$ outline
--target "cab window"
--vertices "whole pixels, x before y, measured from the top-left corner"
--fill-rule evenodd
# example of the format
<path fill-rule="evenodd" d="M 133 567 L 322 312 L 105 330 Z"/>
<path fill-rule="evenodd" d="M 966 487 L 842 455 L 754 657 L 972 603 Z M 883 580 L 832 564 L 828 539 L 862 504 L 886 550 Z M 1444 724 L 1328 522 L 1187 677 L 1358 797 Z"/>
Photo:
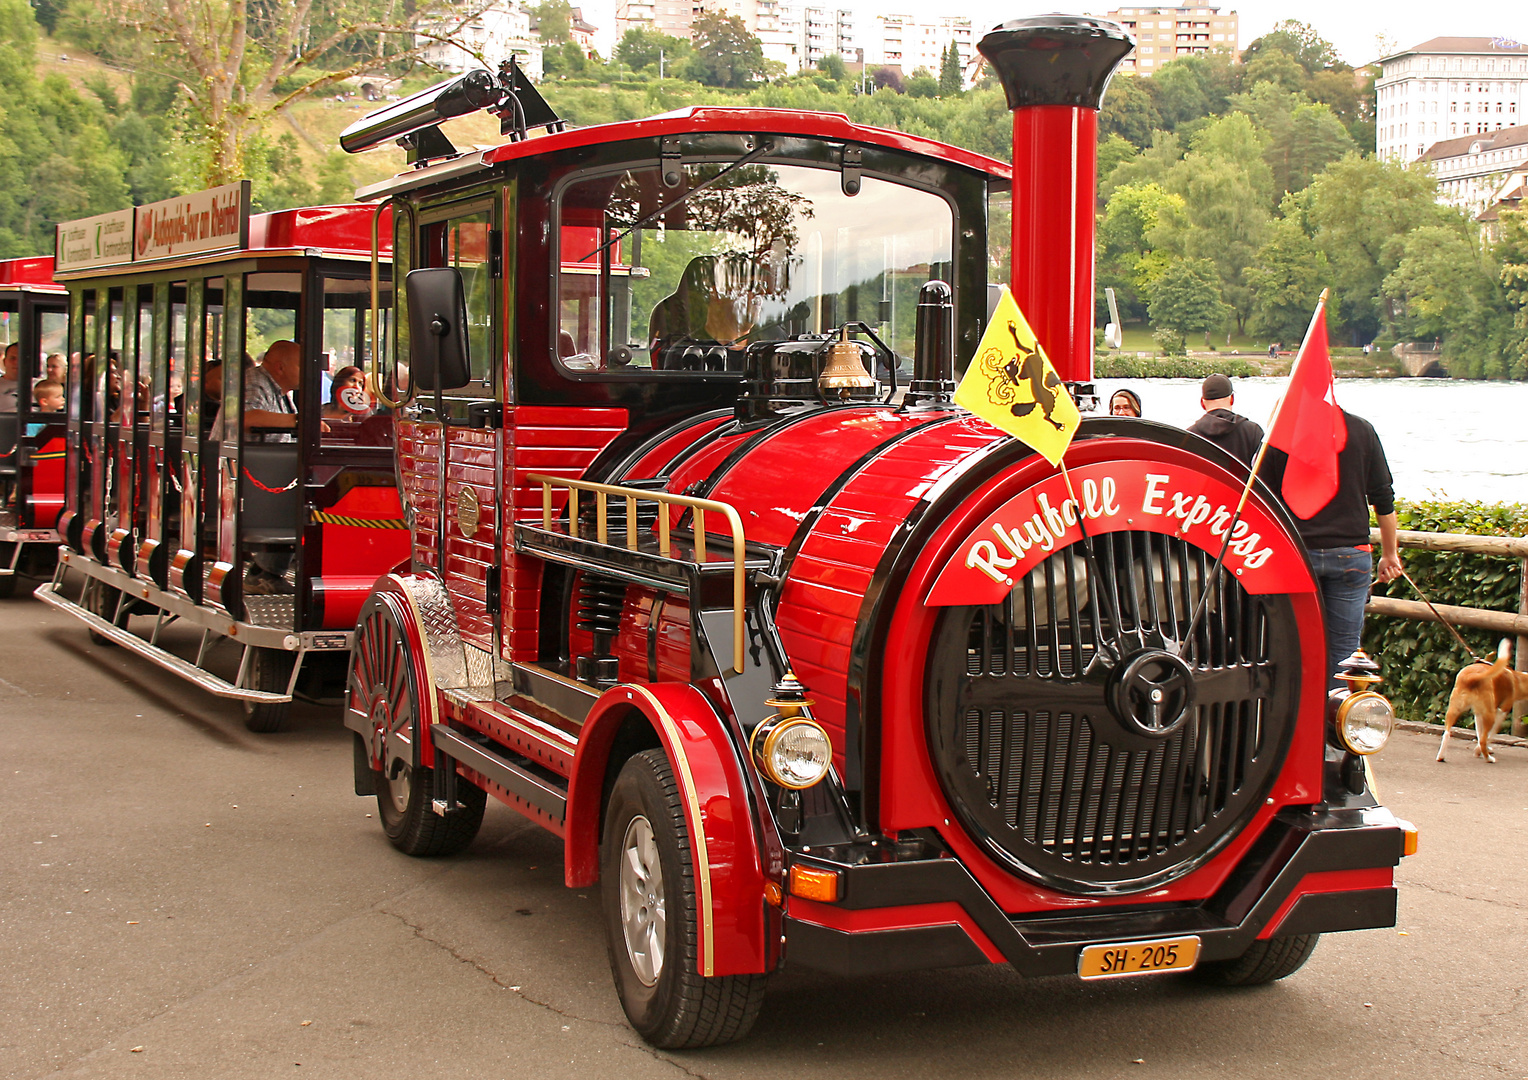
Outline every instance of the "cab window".
<path fill-rule="evenodd" d="M 918 289 L 934 277 L 947 280 L 953 257 L 954 216 L 950 205 L 937 194 L 866 176 L 858 196 L 844 195 L 838 170 L 762 162 L 731 169 L 722 163 L 686 165 L 679 187 L 664 186 L 656 165 L 580 180 L 564 188 L 558 200 L 557 308 L 553 350 L 570 373 L 693 373 L 741 371 L 745 349 L 751 342 L 830 332 L 847 321 L 867 323 L 901 356 L 911 356 Z M 654 213 L 688 191 L 690 195 L 661 216 Z"/>

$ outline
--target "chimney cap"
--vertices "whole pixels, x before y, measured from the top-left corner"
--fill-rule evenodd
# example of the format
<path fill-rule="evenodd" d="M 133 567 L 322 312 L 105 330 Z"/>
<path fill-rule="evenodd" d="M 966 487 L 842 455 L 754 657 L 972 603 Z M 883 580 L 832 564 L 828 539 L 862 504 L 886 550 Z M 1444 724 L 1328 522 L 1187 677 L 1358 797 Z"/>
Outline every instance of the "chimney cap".
<path fill-rule="evenodd" d="M 1047 15 L 1010 20 L 999 25 L 983 37 L 977 48 L 992 65 L 1003 85 L 1009 110 L 1030 106 L 1059 105 L 1099 109 L 1108 83 L 1120 61 L 1135 48 L 1134 40 L 1115 22 L 1085 16 Z"/>

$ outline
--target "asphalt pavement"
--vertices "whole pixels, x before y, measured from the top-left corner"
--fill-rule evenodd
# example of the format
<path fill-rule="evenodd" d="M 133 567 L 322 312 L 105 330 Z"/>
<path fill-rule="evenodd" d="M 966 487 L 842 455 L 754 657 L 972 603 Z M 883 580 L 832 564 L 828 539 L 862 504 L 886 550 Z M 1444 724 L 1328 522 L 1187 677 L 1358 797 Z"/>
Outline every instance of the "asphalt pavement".
<path fill-rule="evenodd" d="M 686 1054 L 652 1051 L 626 1027 L 611 985 L 595 891 L 562 887 L 560 843 L 492 801 L 480 838 L 461 857 L 411 860 L 386 844 L 373 801 L 351 794 L 350 745 L 333 709 L 298 706 L 287 731 L 268 737 L 245 732 L 237 705 L 211 698 L 118 649 L 91 645 L 83 626 L 25 596 L 0 603 L 0 735 L 9 751 L 0 778 L 0 1077 L 319 1078 L 790 1078 L 1072 1077 L 1527 1078 L 1528 856 L 1520 837 L 1528 818 L 1528 750 L 1505 746 L 1488 766 L 1456 739 L 1447 765 L 1435 764 L 1436 738 L 1400 732 L 1375 765 L 1385 801 L 1421 827 L 1421 852 L 1402 863 L 1399 927 L 1325 937 L 1306 968 L 1282 983 L 1247 991 L 1211 990 L 1172 975 L 1089 986 L 1070 978 L 1024 980 L 1004 966 L 852 980 L 788 968 L 774 977 L 753 1035 L 737 1045 Z"/>

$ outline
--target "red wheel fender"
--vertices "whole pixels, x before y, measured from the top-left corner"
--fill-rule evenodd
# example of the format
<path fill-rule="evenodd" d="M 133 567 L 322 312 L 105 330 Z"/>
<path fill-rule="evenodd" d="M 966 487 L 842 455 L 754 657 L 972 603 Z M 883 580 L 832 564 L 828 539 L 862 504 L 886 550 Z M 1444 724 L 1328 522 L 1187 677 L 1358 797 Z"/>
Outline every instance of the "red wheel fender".
<path fill-rule="evenodd" d="M 389 574 L 379 578 L 362 610 L 374 602 L 383 605 L 395 619 L 406 642 L 415 688 L 415 705 L 420 735 L 416 743 L 421 766 L 434 767 L 433 741 L 424 735 L 438 719 L 438 696 L 425 622 L 420 609 L 419 590 L 441 589 L 439 583 L 432 579 Z M 364 647 L 358 639 L 355 648 Z"/>
<path fill-rule="evenodd" d="M 592 885 L 598 878 L 598 854 L 604 780 L 613 742 L 619 730 L 634 712 L 643 716 L 655 731 L 669 759 L 684 798 L 694 858 L 699 928 L 699 972 L 706 977 L 766 971 L 764 876 L 745 775 L 724 722 L 709 701 L 691 685 L 676 683 L 618 685 L 605 693 L 590 712 L 582 728 L 570 783 L 566 822 L 565 873 L 569 887 Z"/>

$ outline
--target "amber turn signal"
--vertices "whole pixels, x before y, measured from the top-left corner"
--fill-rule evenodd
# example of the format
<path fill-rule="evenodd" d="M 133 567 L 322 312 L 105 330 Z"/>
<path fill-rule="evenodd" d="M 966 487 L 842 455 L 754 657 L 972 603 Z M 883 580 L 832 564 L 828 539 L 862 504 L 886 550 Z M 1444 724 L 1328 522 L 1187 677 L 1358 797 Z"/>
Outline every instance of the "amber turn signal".
<path fill-rule="evenodd" d="M 1414 824 L 1405 820 L 1399 820 L 1404 835 L 1403 850 L 1403 857 L 1415 854 L 1418 849 L 1419 839 L 1419 830 Z"/>
<path fill-rule="evenodd" d="M 839 896 L 839 874 L 835 871 L 799 866 L 791 866 L 789 878 L 789 890 L 792 895 L 804 899 L 821 902 L 836 902 Z"/>

